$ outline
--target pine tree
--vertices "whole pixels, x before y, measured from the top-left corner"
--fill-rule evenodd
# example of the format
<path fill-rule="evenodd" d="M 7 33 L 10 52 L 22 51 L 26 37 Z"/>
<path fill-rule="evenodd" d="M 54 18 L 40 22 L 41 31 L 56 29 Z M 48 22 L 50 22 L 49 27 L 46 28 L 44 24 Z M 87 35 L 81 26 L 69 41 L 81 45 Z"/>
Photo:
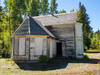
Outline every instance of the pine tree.
<path fill-rule="evenodd" d="M 79 8 L 78 15 L 78 21 L 81 23 L 83 23 L 83 37 L 84 49 L 87 49 L 85 48 L 89 49 L 91 42 L 90 38 L 88 37 L 90 32 L 91 33 L 92 33 L 92 29 L 90 25 L 89 26 L 90 23 L 88 15 L 86 12 L 86 8 L 84 7 L 85 6 L 80 3 L 79 4 Z"/>
<path fill-rule="evenodd" d="M 48 6 L 49 6 L 48 0 L 41 0 L 41 14 L 44 15 L 48 14 L 49 12 Z"/>
<path fill-rule="evenodd" d="M 66 10 L 63 9 L 62 11 L 61 9 L 59 13 L 66 13 Z"/>
<path fill-rule="evenodd" d="M 58 0 L 51 0 L 50 12 L 51 13 L 56 14 L 54 13 L 58 13 L 57 8 L 58 4 L 55 2 Z"/>

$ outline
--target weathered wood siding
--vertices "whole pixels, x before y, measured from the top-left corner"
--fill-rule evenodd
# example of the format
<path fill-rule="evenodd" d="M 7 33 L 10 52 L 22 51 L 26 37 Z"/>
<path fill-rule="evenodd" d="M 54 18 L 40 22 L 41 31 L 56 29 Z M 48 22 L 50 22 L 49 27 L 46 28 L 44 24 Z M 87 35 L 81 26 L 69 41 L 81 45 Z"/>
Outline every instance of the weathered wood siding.
<path fill-rule="evenodd" d="M 69 57 L 72 56 L 70 57 L 75 57 L 75 53 L 76 55 L 75 50 L 75 39 L 74 41 L 75 37 L 75 32 L 74 34 L 75 30 L 74 27 L 75 29 L 74 25 L 61 25 L 63 26 L 59 25 L 54 25 L 56 26 L 46 27 L 50 30 L 52 31 L 50 32 L 53 32 L 55 36 L 59 38 L 61 41 L 62 39 L 62 45 L 63 47 L 62 48 L 63 56 Z"/>
<path fill-rule="evenodd" d="M 42 48 L 43 44 L 43 39 L 39 37 L 35 38 L 30 38 L 30 60 L 37 60 L 40 55 L 44 55 L 42 54 L 43 50 L 43 46 Z"/>
<path fill-rule="evenodd" d="M 20 38 L 19 41 L 19 57 L 21 55 L 25 55 L 26 51 L 25 53 L 25 38 Z M 18 46 L 17 44 L 16 46 Z M 17 42 L 16 41 L 16 43 L 17 43 Z M 18 48 L 17 47 L 17 49 L 18 49 Z"/>
<path fill-rule="evenodd" d="M 41 38 L 43 37 L 36 37 L 34 38 L 30 38 L 31 42 L 30 40 L 30 49 L 31 47 L 30 52 L 30 60 L 38 60 L 39 56 L 43 55 L 48 56 L 50 55 L 50 48 L 49 39 L 47 38 L 43 38 L 45 37 Z"/>
<path fill-rule="evenodd" d="M 76 57 L 78 58 L 82 58 L 83 56 L 83 51 L 84 53 L 83 48 L 83 39 L 82 28 L 82 24 L 80 23 L 76 23 L 75 28 L 75 35 L 76 39 L 75 37 L 76 43 Z"/>
<path fill-rule="evenodd" d="M 56 55 L 56 40 L 52 39 L 48 39 L 50 40 L 50 58 L 57 56 Z"/>
<path fill-rule="evenodd" d="M 28 43 L 29 42 L 29 38 L 13 38 L 12 41 L 13 46 L 12 44 L 13 48 L 12 46 L 13 50 L 12 51 L 12 56 L 14 59 L 15 60 L 29 60 L 29 44 L 26 44 L 26 41 Z M 23 43 L 23 41 L 24 41 L 24 42 Z"/>

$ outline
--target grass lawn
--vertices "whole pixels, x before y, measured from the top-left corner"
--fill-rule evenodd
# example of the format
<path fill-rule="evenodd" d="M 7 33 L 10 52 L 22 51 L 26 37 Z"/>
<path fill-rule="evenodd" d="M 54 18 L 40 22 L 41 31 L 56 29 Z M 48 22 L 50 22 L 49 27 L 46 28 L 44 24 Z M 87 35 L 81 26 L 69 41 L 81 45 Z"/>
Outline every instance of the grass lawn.
<path fill-rule="evenodd" d="M 52 63 L 47 63 L 45 64 L 37 62 L 38 63 L 25 63 L 27 62 L 21 63 L 16 63 L 10 59 L 6 59 L 2 58 L 0 60 L 0 75 L 95 75 L 97 72 L 97 70 L 99 74 L 98 75 L 100 74 L 100 60 L 98 59 L 69 59 L 57 60 Z"/>
<path fill-rule="evenodd" d="M 87 50 L 86 53 L 100 53 L 100 49 L 89 49 L 91 50 Z"/>

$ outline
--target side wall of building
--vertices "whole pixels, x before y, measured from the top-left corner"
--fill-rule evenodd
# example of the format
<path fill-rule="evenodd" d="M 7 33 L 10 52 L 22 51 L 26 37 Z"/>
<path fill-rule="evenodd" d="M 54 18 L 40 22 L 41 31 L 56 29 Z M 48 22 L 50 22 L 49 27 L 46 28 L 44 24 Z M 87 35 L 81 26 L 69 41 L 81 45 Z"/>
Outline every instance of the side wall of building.
<path fill-rule="evenodd" d="M 15 60 L 29 60 L 29 40 L 31 39 L 27 38 L 23 38 L 25 37 L 21 38 L 13 38 L 12 41 L 12 58 Z"/>
<path fill-rule="evenodd" d="M 50 58 L 57 56 L 56 55 L 56 43 L 57 41 L 53 39 L 49 39 L 50 41 Z"/>
<path fill-rule="evenodd" d="M 63 56 L 68 57 L 75 57 L 76 56 L 75 45 L 75 25 L 73 24 L 69 25 L 57 25 L 46 27 L 52 32 L 53 32 L 56 37 L 58 37 L 58 39 L 62 41 L 62 50 Z"/>
<path fill-rule="evenodd" d="M 12 56 L 14 59 L 15 60 L 38 60 L 39 58 L 39 56 L 44 55 L 52 58 L 53 57 L 56 55 L 56 40 L 51 38 L 43 37 L 35 37 L 29 38 L 24 37 L 20 38 L 13 38 L 12 41 Z"/>
<path fill-rule="evenodd" d="M 79 58 L 83 58 L 83 52 L 84 54 L 83 45 L 83 38 L 82 25 L 81 23 L 76 23 L 75 26 L 75 35 L 76 47 L 76 57 Z"/>

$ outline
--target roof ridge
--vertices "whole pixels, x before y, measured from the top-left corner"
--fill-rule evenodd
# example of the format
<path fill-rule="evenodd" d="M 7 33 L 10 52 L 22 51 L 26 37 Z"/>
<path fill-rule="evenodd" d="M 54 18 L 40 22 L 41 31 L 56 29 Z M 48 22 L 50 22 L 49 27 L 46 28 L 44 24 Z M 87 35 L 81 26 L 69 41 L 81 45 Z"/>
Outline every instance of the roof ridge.
<path fill-rule="evenodd" d="M 54 14 L 54 16 L 66 15 L 69 14 L 77 13 L 77 11 L 73 12 L 70 12 L 57 14 Z M 35 16 L 32 18 L 43 17 L 52 16 L 50 13 L 49 15 L 45 15 L 39 16 Z"/>

